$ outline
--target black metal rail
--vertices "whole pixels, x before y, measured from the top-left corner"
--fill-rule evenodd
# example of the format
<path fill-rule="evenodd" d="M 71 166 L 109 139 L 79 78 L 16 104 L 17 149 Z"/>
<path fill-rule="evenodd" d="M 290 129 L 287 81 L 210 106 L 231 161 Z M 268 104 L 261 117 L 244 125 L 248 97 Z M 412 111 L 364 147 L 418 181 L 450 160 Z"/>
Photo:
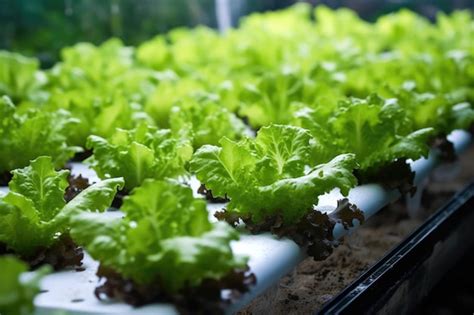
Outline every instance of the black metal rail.
<path fill-rule="evenodd" d="M 361 276 L 321 309 L 317 314 L 373 314 L 377 313 L 390 314 L 406 314 L 412 312 L 415 308 L 443 276 L 469 249 L 474 247 L 474 181 L 462 191 L 456 195 L 404 241 Z"/>

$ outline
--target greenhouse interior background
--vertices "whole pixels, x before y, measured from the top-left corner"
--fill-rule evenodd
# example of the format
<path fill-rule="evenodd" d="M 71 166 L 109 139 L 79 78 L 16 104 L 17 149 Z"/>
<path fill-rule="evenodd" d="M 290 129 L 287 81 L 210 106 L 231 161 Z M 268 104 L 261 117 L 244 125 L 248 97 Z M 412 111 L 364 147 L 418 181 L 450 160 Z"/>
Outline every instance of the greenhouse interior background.
<path fill-rule="evenodd" d="M 57 60 L 61 48 L 83 41 L 98 44 L 112 37 L 119 37 L 128 45 L 136 45 L 160 33 L 164 33 L 176 27 L 193 27 L 199 25 L 204 25 L 214 28 L 218 28 L 216 4 L 220 2 L 228 6 L 230 25 L 237 26 L 240 18 L 253 12 L 260 12 L 281 9 L 298 2 L 306 2 L 312 5 L 326 5 L 332 8 L 346 7 L 355 10 L 361 17 L 372 22 L 379 16 L 405 7 L 433 20 L 438 11 L 449 12 L 458 9 L 474 9 L 474 3 L 469 0 L 414 0 L 346 0 L 317 1 L 271 0 L 228 0 L 224 1 L 206 0 L 100 0 L 0 0 L 0 16 L 2 23 L 0 30 L 0 49 L 7 49 L 39 57 L 44 67 L 50 66 Z"/>

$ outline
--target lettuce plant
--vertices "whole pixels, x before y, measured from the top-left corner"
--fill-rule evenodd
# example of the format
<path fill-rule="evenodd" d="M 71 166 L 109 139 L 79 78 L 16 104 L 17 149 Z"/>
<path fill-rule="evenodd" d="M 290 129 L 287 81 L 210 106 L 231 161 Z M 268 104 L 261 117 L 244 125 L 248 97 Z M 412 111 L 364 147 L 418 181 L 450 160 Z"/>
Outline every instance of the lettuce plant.
<path fill-rule="evenodd" d="M 356 184 L 356 178 L 351 174 L 356 165 L 354 154 L 341 154 L 325 164 L 313 165 L 312 150 L 314 139 L 307 130 L 297 127 L 278 125 L 272 125 L 260 129 L 255 139 L 247 138 L 237 142 L 224 138 L 220 141 L 220 146 L 205 145 L 196 151 L 190 164 L 190 169 L 195 172 L 198 179 L 217 197 L 227 197 L 231 200 L 226 206 L 227 212 L 243 217 L 250 217 L 253 222 L 260 223 L 267 217 L 281 215 L 286 224 L 294 223 L 311 210 L 317 201 L 319 196 L 337 187 L 345 194 Z"/>
<path fill-rule="evenodd" d="M 0 155 L 0 173 L 28 165 L 29 161 L 41 155 L 48 155 L 52 156 L 55 167 L 63 167 L 67 160 L 77 152 L 81 151 L 79 147 L 69 146 L 66 141 L 66 135 L 70 127 L 77 123 L 77 120 L 73 119 L 68 112 L 63 110 L 51 111 L 43 111 L 38 108 L 31 108 L 23 111 L 15 107 L 9 98 L 5 96 L 0 99 L 0 145 L 2 152 Z"/>
<path fill-rule="evenodd" d="M 315 99 L 313 92 L 315 91 L 314 84 L 311 80 L 305 80 L 304 75 L 291 67 L 287 66 L 278 71 L 266 73 L 254 83 L 248 83 L 245 88 L 245 93 L 242 93 L 241 106 L 239 112 L 240 115 L 248 118 L 251 125 L 256 128 L 267 125 L 271 123 L 280 124 L 284 124 L 289 122 L 296 107 L 296 103 L 312 103 Z"/>
<path fill-rule="evenodd" d="M 63 234 L 67 234 L 69 229 L 69 216 L 76 211 L 104 211 L 111 203 L 117 188 L 123 185 L 123 179 L 111 179 L 99 182 L 87 188 L 68 203 L 64 199 L 65 190 L 68 184 L 67 180 L 68 170 L 55 171 L 51 157 L 42 156 L 32 161 L 30 165 L 24 168 L 13 170 L 13 178 L 9 184 L 10 191 L 5 195 L 0 197 L 0 243 L 4 244 L 7 250 L 27 259 L 35 255 L 39 250 L 53 246 Z"/>
<path fill-rule="evenodd" d="M 316 151 L 314 155 L 319 162 L 324 162 L 342 153 L 354 153 L 362 171 L 372 168 L 376 168 L 390 163 L 397 159 L 417 159 L 429 153 L 428 139 L 432 134 L 433 128 L 426 128 L 410 132 L 410 122 L 403 108 L 393 99 L 384 100 L 376 95 L 372 95 L 365 99 L 352 98 L 340 102 L 333 116 L 324 120 L 318 117 L 318 111 L 306 108 L 299 111 L 296 115 L 299 125 L 309 130 L 316 140 Z M 319 153 L 320 160 L 317 159 Z"/>
<path fill-rule="evenodd" d="M 459 98 L 441 93 L 435 94 L 427 92 L 423 93 L 418 92 L 414 82 L 406 82 L 402 87 L 396 91 L 392 91 L 392 95 L 396 96 L 400 103 L 406 111 L 408 118 L 410 121 L 413 129 L 418 129 L 430 127 L 435 129 L 436 135 L 444 135 L 448 134 L 455 129 L 466 129 L 474 124 L 474 108 L 472 104 L 462 101 L 464 97 Z"/>
<path fill-rule="evenodd" d="M 133 48 L 129 47 L 125 47 L 119 39 L 111 39 L 98 46 L 88 43 L 79 43 L 73 46 L 63 48 L 61 52 L 61 57 L 62 61 L 55 66 L 48 74 L 50 76 L 50 80 L 58 86 L 65 88 L 84 86 L 90 86 L 107 84 L 109 80 L 122 75 L 133 66 Z"/>
<path fill-rule="evenodd" d="M 90 255 L 101 263 L 101 268 L 108 268 L 118 273 L 125 279 L 131 279 L 135 284 L 144 286 L 157 283 L 159 289 L 167 293 L 175 293 L 184 288 L 198 286 L 204 279 L 219 279 L 236 268 L 243 268 L 246 264 L 246 258 L 232 254 L 230 242 L 238 239 L 239 233 L 224 223 L 210 223 L 205 201 L 193 198 L 191 189 L 172 180 L 157 180 L 147 179 L 128 196 L 124 200 L 121 209 L 124 213 L 124 218 L 111 218 L 88 212 L 77 213 L 72 220 L 73 227 L 71 231 L 73 237 L 79 244 L 84 245 Z"/>
<path fill-rule="evenodd" d="M 15 53 L 4 51 L 0 51 L 0 95 L 7 95 L 15 101 L 19 103 L 26 100 L 32 99 L 36 96 L 38 96 L 38 88 L 45 83 L 45 75 L 39 71 L 39 63 L 37 59 L 28 57 Z"/>
<path fill-rule="evenodd" d="M 152 124 L 152 119 L 143 112 L 143 104 L 147 97 L 154 89 L 158 79 L 158 74 L 150 69 L 139 68 L 134 65 L 133 48 L 124 46 L 118 39 L 111 39 L 98 46 L 87 43 L 81 43 L 62 49 L 62 61 L 47 71 L 48 83 L 45 88 L 48 95 L 48 101 L 43 105 L 47 110 L 66 109 L 79 121 L 68 135 L 69 142 L 81 146 L 85 146 L 87 137 L 92 134 L 108 137 L 118 128 L 133 128 L 142 121 Z"/>
<path fill-rule="evenodd" d="M 245 132 L 245 126 L 241 120 L 224 107 L 221 106 L 215 101 L 204 98 L 202 99 L 185 101 L 181 104 L 173 108 L 170 115 L 170 120 L 171 128 L 175 133 L 184 130 L 189 130 L 190 136 L 193 140 L 193 144 L 194 148 L 198 148 L 206 144 L 210 144 L 217 145 L 219 140 L 224 136 L 230 139 L 234 140 L 242 138 Z"/>
<path fill-rule="evenodd" d="M 162 179 L 168 177 L 177 177 L 186 173 L 185 166 L 186 162 L 190 159 L 193 151 L 191 141 L 187 137 L 173 134 L 170 130 L 163 129 L 159 130 L 143 123 L 136 128 L 131 130 L 117 129 L 113 135 L 107 139 L 97 136 L 89 136 L 87 143 L 87 148 L 92 149 L 94 153 L 87 161 L 97 173 L 100 178 L 123 177 L 125 180 L 125 189 L 129 191 L 138 186 L 147 178 Z"/>
<path fill-rule="evenodd" d="M 49 267 L 45 266 L 33 272 L 27 273 L 28 267 L 25 263 L 11 256 L 0 257 L 0 268 L 2 271 L 2 280 L 0 283 L 0 314 L 5 315 L 30 315 L 34 313 L 34 307 L 33 302 L 35 295 L 40 292 L 40 288 L 39 283 L 42 277 L 46 275 L 49 271 Z"/>
<path fill-rule="evenodd" d="M 157 125 L 163 128 L 168 128 L 170 123 L 169 120 L 170 112 L 173 107 L 184 100 L 188 97 L 191 97 L 203 91 L 203 84 L 197 80 L 184 77 L 185 78 L 179 78 L 173 73 L 169 73 L 165 76 L 163 76 L 154 90 L 147 98 L 144 106 L 145 112 L 153 118 Z"/>
<path fill-rule="evenodd" d="M 97 96 L 97 91 L 90 89 L 73 89 L 65 91 L 57 91 L 51 92 L 48 103 L 42 107 L 47 111 L 62 110 L 68 110 L 77 122 L 73 125 L 65 132 L 68 142 L 78 146 L 85 147 L 87 141 L 87 137 L 92 134 L 104 137 L 109 137 L 114 133 L 116 128 L 130 129 L 135 127 L 141 123 L 154 124 L 153 120 L 144 112 L 142 106 L 138 103 L 127 99 L 122 92 L 105 92 Z"/>

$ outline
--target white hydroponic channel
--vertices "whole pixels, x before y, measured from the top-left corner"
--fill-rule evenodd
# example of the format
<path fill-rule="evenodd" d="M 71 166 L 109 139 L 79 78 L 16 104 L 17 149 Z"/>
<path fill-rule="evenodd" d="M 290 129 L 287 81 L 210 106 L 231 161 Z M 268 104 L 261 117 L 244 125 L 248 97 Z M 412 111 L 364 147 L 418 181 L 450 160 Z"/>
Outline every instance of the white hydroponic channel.
<path fill-rule="evenodd" d="M 153 304 L 142 307 L 135 308 L 123 303 L 112 301 L 105 302 L 97 300 L 93 293 L 99 278 L 95 274 L 98 263 L 86 255 L 84 261 L 85 271 L 78 272 L 74 270 L 58 272 L 45 277 L 41 285 L 44 292 L 38 295 L 34 302 L 37 308 L 36 315 L 52 314 L 54 310 L 62 310 L 61 314 L 129 314 L 133 315 L 158 314 L 177 314 L 176 308 L 169 304 Z M 246 305 L 253 299 L 276 283 L 279 279 L 288 273 L 301 261 L 306 257 L 304 251 L 292 241 L 288 239 L 278 239 L 268 233 L 256 235 L 242 234 L 241 239 L 231 245 L 236 253 L 250 256 L 249 263 L 251 270 L 257 277 L 257 284 L 236 303 L 230 306 L 227 310 L 228 314 L 234 313 Z M 363 211 L 366 218 L 370 217 L 384 206 L 400 197 L 398 191 L 388 191 L 376 184 L 358 186 L 351 190 L 348 197 L 349 201 L 355 204 Z M 420 159 L 411 163 L 412 169 L 416 172 L 415 183 L 419 184 L 438 163 L 436 153 L 432 152 L 427 159 Z M 471 141 L 471 135 L 464 131 L 457 131 L 451 133 L 447 138 L 454 143 L 456 153 L 459 154 L 467 148 Z M 332 210 L 342 196 L 337 189 L 319 198 L 318 208 Z M 94 172 L 81 164 L 74 164 L 72 170 L 73 174 L 81 174 L 93 181 L 98 180 Z M 335 226 L 334 237 L 340 238 L 359 225 L 356 221 L 355 227 L 347 231 L 339 224 Z M 209 204 L 210 213 L 222 208 L 223 204 Z M 104 215 L 121 216 L 119 211 L 105 212 Z M 199 184 L 195 179 L 191 184 L 195 192 Z M 6 191 L 5 187 L 0 187 L 0 194 Z"/>

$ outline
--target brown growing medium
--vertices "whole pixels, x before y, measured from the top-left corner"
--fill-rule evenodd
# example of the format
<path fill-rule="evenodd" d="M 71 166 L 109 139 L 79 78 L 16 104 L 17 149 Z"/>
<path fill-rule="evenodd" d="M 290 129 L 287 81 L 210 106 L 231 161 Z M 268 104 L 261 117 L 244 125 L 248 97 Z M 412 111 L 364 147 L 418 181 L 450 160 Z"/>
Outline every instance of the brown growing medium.
<path fill-rule="evenodd" d="M 338 200 L 336 209 L 330 215 L 309 208 L 308 212 L 294 223 L 286 225 L 281 214 L 275 214 L 267 217 L 261 222 L 255 223 L 250 215 L 243 216 L 226 210 L 217 211 L 214 216 L 220 221 L 224 221 L 235 227 L 241 219 L 245 224 L 245 228 L 253 234 L 259 234 L 263 232 L 270 232 L 280 238 L 286 237 L 292 240 L 300 246 L 306 247 L 308 256 L 312 257 L 316 260 L 323 260 L 332 254 L 334 248 L 338 246 L 340 242 L 333 237 L 333 230 L 336 223 L 341 223 L 347 229 L 353 226 L 353 221 L 358 220 L 360 224 L 364 222 L 364 216 L 361 210 L 344 198 L 345 199 Z"/>
<path fill-rule="evenodd" d="M 208 190 L 204 184 L 201 184 L 197 191 L 200 194 L 204 196 L 205 196 L 206 200 L 211 203 L 224 203 L 229 201 L 230 200 L 226 197 L 223 198 L 219 197 L 214 197 L 211 190 Z"/>
<path fill-rule="evenodd" d="M 456 192 L 474 179 L 474 147 L 472 146 L 459 160 L 459 165 L 454 167 L 444 166 L 434 172 L 430 179 L 422 199 L 422 210 L 423 218 L 410 218 L 402 201 L 392 204 L 381 211 L 360 228 L 345 239 L 343 243 L 324 261 L 315 261 L 310 258 L 305 260 L 290 274 L 281 279 L 279 283 L 240 312 L 241 315 L 260 314 L 311 314 L 320 309 L 322 305 L 333 297 L 386 254 L 393 247 L 398 244 L 412 232 L 432 213 L 438 209 Z M 454 170 L 454 174 L 449 178 L 449 170 Z"/>
<path fill-rule="evenodd" d="M 29 256 L 20 256 L 18 257 L 29 265 L 32 270 L 44 265 L 49 265 L 56 271 L 72 267 L 81 267 L 84 254 L 83 249 L 77 246 L 68 234 L 62 234 L 52 246 L 46 248 L 42 247 L 37 249 L 35 253 Z M 9 250 L 5 244 L 0 243 L 0 256 L 8 254 L 17 255 L 14 251 Z"/>
<path fill-rule="evenodd" d="M 68 202 L 72 200 L 75 197 L 82 191 L 90 186 L 89 181 L 89 180 L 81 175 L 76 176 L 74 175 L 69 175 L 67 180 L 69 185 L 66 189 L 64 199 Z"/>
<path fill-rule="evenodd" d="M 105 280 L 95 290 L 95 294 L 98 299 L 105 299 L 110 298 L 120 300 L 135 306 L 139 306 L 155 302 L 160 303 L 173 303 L 178 309 L 180 314 L 224 314 L 224 308 L 240 297 L 243 293 L 247 292 L 256 283 L 256 279 L 254 275 L 248 268 L 232 270 L 225 276 L 218 280 L 214 279 L 204 279 L 198 287 L 185 287 L 178 292 L 173 294 L 166 293 L 162 288 L 159 279 L 156 279 L 149 284 L 139 284 L 132 280 L 124 278 L 120 274 L 109 268 L 100 265 L 96 275 Z M 227 291 L 229 294 L 224 297 L 222 293 Z"/>

